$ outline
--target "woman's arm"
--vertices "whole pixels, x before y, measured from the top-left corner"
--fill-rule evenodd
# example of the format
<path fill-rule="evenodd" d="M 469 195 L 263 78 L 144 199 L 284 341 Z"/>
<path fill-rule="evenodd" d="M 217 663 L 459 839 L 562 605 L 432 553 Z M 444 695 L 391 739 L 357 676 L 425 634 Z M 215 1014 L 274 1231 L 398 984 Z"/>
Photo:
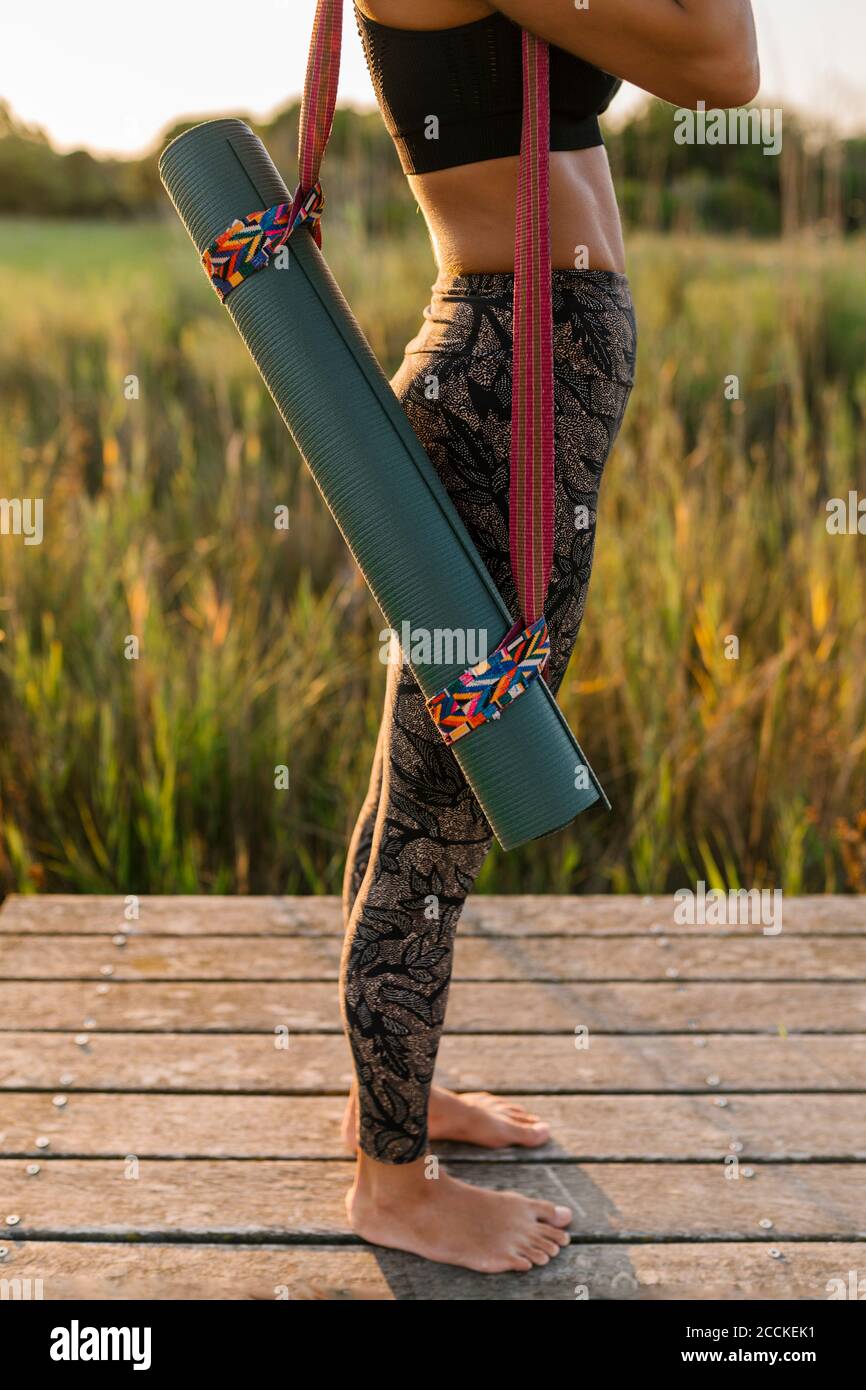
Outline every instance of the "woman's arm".
<path fill-rule="evenodd" d="M 495 8 L 536 35 L 675 105 L 693 107 L 702 99 L 711 107 L 728 107 L 746 104 L 757 94 L 760 78 L 751 0 L 587 0 L 586 8 L 577 7 L 575 0 L 491 0 Z"/>

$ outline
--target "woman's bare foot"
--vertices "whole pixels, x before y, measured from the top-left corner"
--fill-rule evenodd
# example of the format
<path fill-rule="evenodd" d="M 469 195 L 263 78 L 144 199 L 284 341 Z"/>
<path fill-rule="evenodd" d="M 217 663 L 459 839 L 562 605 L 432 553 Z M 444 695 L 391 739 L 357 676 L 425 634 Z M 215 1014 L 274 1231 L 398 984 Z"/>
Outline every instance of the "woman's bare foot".
<path fill-rule="evenodd" d="M 516 1192 L 496 1192 L 478 1188 L 443 1174 L 425 1177 L 425 1158 L 409 1164 L 382 1164 L 359 1151 L 356 1178 L 345 1200 L 350 1224 L 355 1233 L 375 1244 L 406 1251 L 437 1262 L 455 1265 L 483 1273 L 523 1271 L 548 1263 L 570 1240 L 567 1229 L 572 1214 L 567 1207 L 528 1198 Z"/>
<path fill-rule="evenodd" d="M 484 1092 L 458 1094 L 435 1086 L 431 1090 L 428 1114 L 428 1134 L 431 1141 L 450 1140 L 490 1148 L 515 1146 L 536 1147 L 545 1143 L 550 1136 L 549 1126 L 520 1106 L 503 1098 Z M 353 1083 L 342 1124 L 342 1139 L 347 1152 L 354 1154 L 357 1148 L 357 1091 Z"/>

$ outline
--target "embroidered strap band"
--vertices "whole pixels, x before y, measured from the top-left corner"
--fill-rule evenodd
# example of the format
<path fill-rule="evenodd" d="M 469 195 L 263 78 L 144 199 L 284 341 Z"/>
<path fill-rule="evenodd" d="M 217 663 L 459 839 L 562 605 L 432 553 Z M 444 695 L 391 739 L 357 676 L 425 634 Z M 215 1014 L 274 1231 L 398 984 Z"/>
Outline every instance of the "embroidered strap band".
<path fill-rule="evenodd" d="M 235 221 L 211 243 L 201 256 L 204 268 L 221 300 L 253 273 L 267 264 L 297 226 L 310 220 L 316 226 L 324 203 L 321 187 L 317 182 L 292 219 L 293 204 L 281 203 L 263 211 L 255 212 Z"/>
<path fill-rule="evenodd" d="M 532 681 L 539 677 L 550 653 L 550 640 L 546 620 L 542 616 L 514 637 L 510 632 L 490 657 L 464 672 L 452 685 L 426 700 L 427 708 L 445 742 L 450 745 L 488 721 L 498 719 L 503 709 L 520 696 Z"/>

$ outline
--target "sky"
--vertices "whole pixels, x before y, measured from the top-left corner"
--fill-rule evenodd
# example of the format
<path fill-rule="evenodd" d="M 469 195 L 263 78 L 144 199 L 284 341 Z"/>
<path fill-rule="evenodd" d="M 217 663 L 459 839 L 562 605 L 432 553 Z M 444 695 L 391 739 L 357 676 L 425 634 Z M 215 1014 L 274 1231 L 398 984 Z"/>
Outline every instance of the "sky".
<path fill-rule="evenodd" d="M 315 0 L 253 0 L 250 12 L 233 0 L 151 0 L 141 6 L 110 0 L 32 0 L 26 4 L 3 0 L 0 16 L 0 95 L 21 120 L 41 126 L 61 150 L 85 147 L 99 153 L 137 153 L 153 145 L 160 133 L 181 117 L 214 115 L 239 110 L 263 118 L 301 90 Z M 764 76 L 759 101 L 796 105 L 836 122 L 843 129 L 866 129 L 866 3 L 862 0 L 753 0 Z M 340 101 L 361 106 L 371 106 L 374 100 L 349 4 L 346 0 Z M 614 106 L 623 113 L 640 98 L 636 90 L 623 88 Z"/>

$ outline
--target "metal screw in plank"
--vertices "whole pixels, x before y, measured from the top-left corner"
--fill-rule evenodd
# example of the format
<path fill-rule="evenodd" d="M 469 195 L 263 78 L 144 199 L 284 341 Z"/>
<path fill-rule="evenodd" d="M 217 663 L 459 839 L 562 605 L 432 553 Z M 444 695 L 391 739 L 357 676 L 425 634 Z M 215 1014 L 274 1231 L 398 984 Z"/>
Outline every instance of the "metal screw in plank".
<path fill-rule="evenodd" d="M 781 1251 L 776 1248 L 770 1248 L 769 1253 L 768 1251 L 770 1257 L 776 1259 L 782 1259 L 783 1255 Z"/>
<path fill-rule="evenodd" d="M 766 1218 L 761 1218 L 758 1223 L 761 1228 L 767 1230 L 772 1229 L 773 1223 L 770 1219 Z"/>
<path fill-rule="evenodd" d="M 20 1224 L 21 1217 L 16 1214 L 11 1214 L 6 1216 L 6 1224 L 11 1227 Z"/>
<path fill-rule="evenodd" d="M 126 945 L 127 939 L 125 935 L 119 933 L 112 937 L 113 944 L 118 947 L 122 947 Z"/>
<path fill-rule="evenodd" d="M 40 1149 L 47 1149 L 50 1145 L 50 1139 L 45 1136 L 38 1136 L 35 1141 L 35 1146 Z"/>
<path fill-rule="evenodd" d="M 705 1078 L 707 1086 L 715 1087 L 721 1084 L 720 1077 L 716 1075 L 710 1075 Z"/>
<path fill-rule="evenodd" d="M 729 1104 L 728 1100 L 723 1097 L 717 1097 L 714 1101 L 715 1105 L 720 1108 L 727 1108 Z"/>
<path fill-rule="evenodd" d="M 100 967 L 100 973 L 104 976 L 110 976 L 114 974 L 114 967 L 111 965 L 104 965 Z"/>
<path fill-rule="evenodd" d="M 68 1097 L 61 1094 L 53 1096 L 52 1104 L 57 1108 L 64 1108 L 68 1102 Z"/>
<path fill-rule="evenodd" d="M 81 1047 L 87 1047 L 90 1042 L 89 1036 L 85 1034 L 77 1034 L 74 1039 L 75 1044 Z"/>
<path fill-rule="evenodd" d="M 40 1171 L 40 1165 L 33 1163 L 27 1165 L 25 1171 L 28 1176 L 36 1176 Z"/>
<path fill-rule="evenodd" d="M 738 1141 L 732 1141 L 729 1146 L 731 1152 L 738 1153 L 742 1152 L 743 1148 L 742 1142 Z"/>
<path fill-rule="evenodd" d="M 750 1167 L 742 1168 L 742 1176 L 746 1178 L 751 1178 L 755 1175 L 755 1170 Z"/>

